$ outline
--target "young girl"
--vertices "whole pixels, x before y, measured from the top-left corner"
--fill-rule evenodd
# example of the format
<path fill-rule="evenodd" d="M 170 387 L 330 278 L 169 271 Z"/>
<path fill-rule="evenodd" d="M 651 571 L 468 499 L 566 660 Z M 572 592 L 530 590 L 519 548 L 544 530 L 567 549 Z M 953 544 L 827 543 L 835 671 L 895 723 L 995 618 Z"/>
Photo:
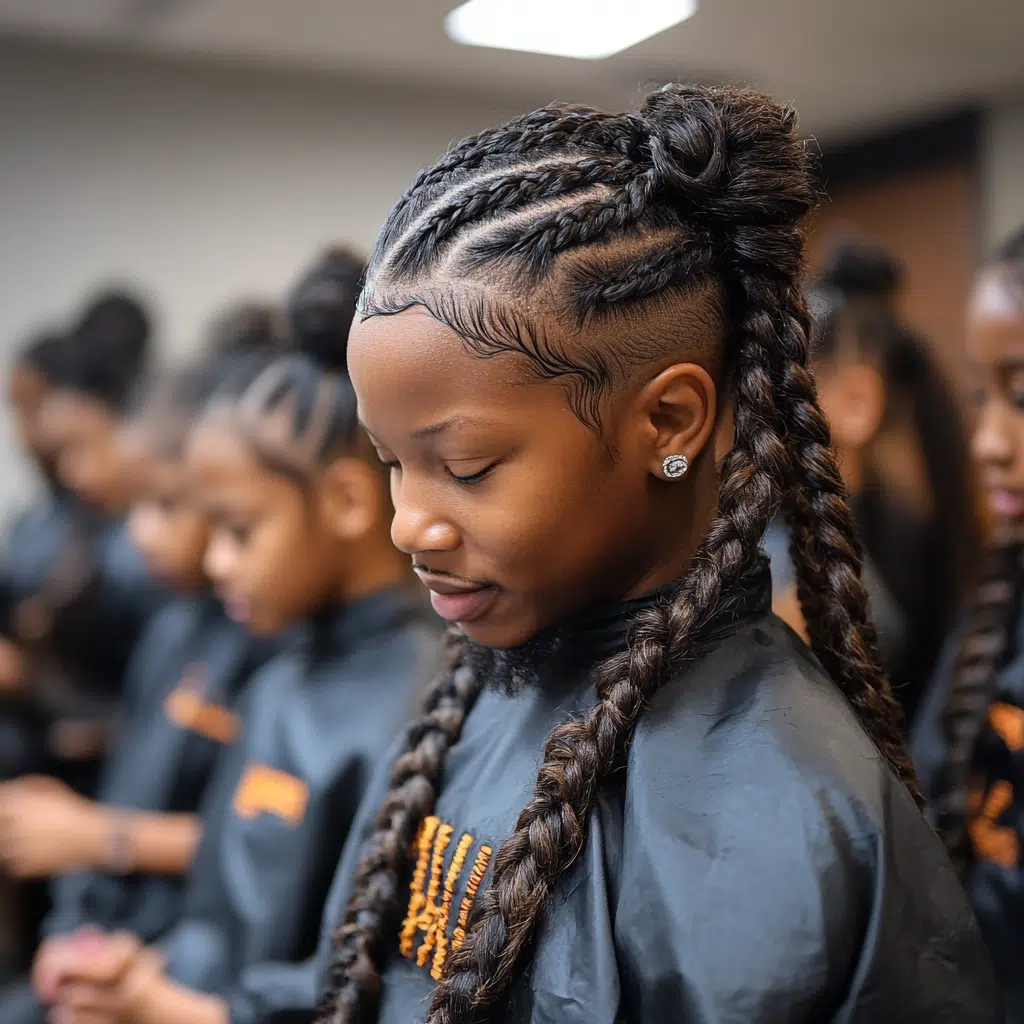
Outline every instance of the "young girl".
<path fill-rule="evenodd" d="M 42 994 L 77 928 L 126 928 L 148 940 L 162 933 L 178 917 L 183 885 L 200 833 L 196 812 L 219 751 L 236 740 L 240 727 L 234 704 L 245 681 L 269 653 L 268 645 L 253 640 L 242 627 L 228 620 L 205 580 L 203 565 L 208 532 L 205 520 L 189 498 L 182 461 L 182 447 L 190 421 L 221 374 L 214 364 L 186 372 L 160 386 L 126 428 L 148 456 L 144 495 L 133 506 L 129 523 L 135 540 L 151 568 L 179 594 L 149 624 L 129 664 L 118 740 L 105 765 L 95 801 L 84 799 L 53 778 L 31 777 L 0 788 L 0 849 L 6 870 L 22 876 L 56 876 L 53 908 L 42 929 L 48 937 L 36 957 L 34 971 Z M 10 1023 L 42 1020 L 46 1012 L 27 984 L 0 998 L 0 1019 Z"/>
<path fill-rule="evenodd" d="M 327 920 L 338 922 L 321 1021 L 699 1022 L 996 1020 L 989 966 L 969 910 L 944 852 L 915 807 L 913 774 L 896 725 L 896 706 L 879 667 L 849 512 L 806 362 L 800 222 L 814 199 L 793 112 L 747 91 L 669 86 L 624 116 L 555 104 L 461 143 L 419 177 L 385 224 L 370 263 L 348 357 L 362 420 L 392 474 L 393 536 L 430 590 L 435 610 L 456 624 L 451 669 L 438 680 L 395 763 L 377 779 L 340 866 Z M 781 502 L 789 513 L 808 632 L 821 663 L 770 613 L 770 585 L 759 541 Z M 301 1006 L 278 1006 L 261 1020 L 303 1020 Z"/>
<path fill-rule="evenodd" d="M 809 300 L 815 320 L 810 341 L 811 357 L 823 410 L 826 414 L 865 553 L 865 576 L 877 625 L 883 663 L 908 723 L 912 722 L 944 637 L 952 628 L 956 606 L 965 591 L 967 571 L 975 556 L 975 529 L 966 432 L 954 393 L 923 342 L 896 320 L 887 298 L 867 289 L 879 289 L 897 273 L 886 256 L 855 246 L 844 246 L 832 260 L 831 277 L 842 283 L 842 292 L 834 283 L 814 288 Z M 777 523 L 768 537 L 777 612 L 799 630 L 801 626 L 793 576 L 785 550 L 786 534 Z M 911 455 L 898 469 L 891 465 L 894 448 Z"/>
<path fill-rule="evenodd" d="M 1009 1022 L 1024 1022 L 1024 878 L 1021 868 L 1021 843 L 1024 832 L 1024 765 L 1020 752 L 1024 747 L 1024 516 L 1024 229 L 1020 230 L 979 275 L 968 306 L 966 343 L 976 377 L 980 413 L 973 440 L 973 453 L 993 516 L 997 518 L 997 536 L 964 626 L 936 678 L 913 737 L 913 750 L 939 831 L 955 861 L 961 866 L 967 889 L 989 947 L 1004 994 Z"/>
<path fill-rule="evenodd" d="M 189 461 L 196 488 L 214 524 L 206 564 L 231 614 L 257 632 L 273 634 L 306 619 L 308 626 L 294 646 L 266 666 L 247 688 L 243 738 L 219 771 L 203 811 L 204 834 L 190 878 L 183 915 L 156 946 L 165 969 L 156 970 L 156 954 L 127 939 L 87 940 L 78 959 L 65 960 L 54 994 L 64 1019 L 164 1024 L 259 1020 L 291 975 L 292 966 L 315 949 L 320 915 L 345 836 L 375 763 L 413 707 L 414 689 L 436 661 L 437 621 L 408 588 L 408 561 L 390 545 L 387 482 L 358 426 L 350 383 L 303 354 L 282 358 L 237 397 L 215 399 L 190 440 Z M 331 252 L 301 285 L 292 306 L 302 348 L 343 362 L 345 336 L 354 312 L 361 265 L 348 255 Z M 114 954 L 116 970 L 102 972 Z"/>

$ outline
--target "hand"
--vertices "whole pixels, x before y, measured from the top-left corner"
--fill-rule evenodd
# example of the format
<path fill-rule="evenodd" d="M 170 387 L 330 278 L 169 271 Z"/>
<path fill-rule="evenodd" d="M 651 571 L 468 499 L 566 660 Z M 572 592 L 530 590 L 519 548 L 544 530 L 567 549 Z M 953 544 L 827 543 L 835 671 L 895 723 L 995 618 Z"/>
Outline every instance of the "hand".
<path fill-rule="evenodd" d="M 64 973 L 58 988 L 58 1001 L 50 1015 L 51 1024 L 230 1024 L 226 1005 L 219 997 L 202 994 L 181 987 L 166 977 L 162 958 L 158 952 L 142 945 L 136 937 L 125 933 L 103 936 L 92 933 L 78 943 L 62 966 Z"/>
<path fill-rule="evenodd" d="M 133 1024 L 140 1019 L 140 1013 L 151 992 L 163 981 L 161 957 L 156 951 L 143 946 L 136 936 L 123 932 L 106 935 L 95 929 L 83 929 L 66 939 L 54 965 L 56 982 L 52 989 L 55 1005 L 48 1016 L 52 1024 Z"/>
<path fill-rule="evenodd" d="M 27 776 L 0 786 L 0 862 L 10 875 L 21 878 L 51 876 L 76 866 L 101 864 L 104 858 L 107 824 L 102 807 L 80 796 L 58 780 L 41 776 Z"/>
<path fill-rule="evenodd" d="M 78 933 L 51 936 L 41 943 L 34 958 L 31 971 L 31 983 L 38 998 L 44 1005 L 51 1005 L 56 1001 L 58 988 L 65 969 L 64 966 L 73 955 L 73 949 L 76 939 L 87 930 L 83 929 Z M 99 930 L 89 929 L 91 935 Z"/>

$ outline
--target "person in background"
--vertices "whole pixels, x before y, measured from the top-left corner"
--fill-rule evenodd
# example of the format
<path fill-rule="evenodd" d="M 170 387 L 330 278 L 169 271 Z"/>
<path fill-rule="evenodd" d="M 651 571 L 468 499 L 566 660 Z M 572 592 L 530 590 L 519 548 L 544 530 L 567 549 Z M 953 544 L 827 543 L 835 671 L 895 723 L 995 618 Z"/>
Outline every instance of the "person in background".
<path fill-rule="evenodd" d="M 290 303 L 299 351 L 278 360 L 241 393 L 216 397 L 189 440 L 189 465 L 197 492 L 213 524 L 206 566 L 231 616 L 262 635 L 306 623 L 296 644 L 267 665 L 247 687 L 243 738 L 219 770 L 202 813 L 204 835 L 191 873 L 182 917 L 153 947 L 145 947 L 136 936 L 85 936 L 40 991 L 67 1024 L 86 1020 L 173 1024 L 261 1020 L 290 977 L 291 964 L 309 956 L 315 947 L 321 911 L 342 844 L 374 765 L 408 716 L 418 684 L 437 662 L 437 621 L 409 587 L 408 561 L 390 544 L 388 484 L 357 421 L 355 397 L 344 371 L 346 335 L 355 310 L 361 263 L 344 252 L 332 251 L 303 279 Z"/>
<path fill-rule="evenodd" d="M 1024 837 L 1024 371 L 1024 227 L 1009 239 L 978 275 L 967 307 L 966 340 L 979 415 L 973 438 L 973 456 L 996 530 L 974 596 L 937 672 L 912 737 L 912 750 L 936 827 L 960 870 L 1003 988 L 1009 1024 L 1024 1024 L 1024 870 L 1020 851 Z"/>
<path fill-rule="evenodd" d="M 0 865 L 18 877 L 55 877 L 53 908 L 43 926 L 44 941 L 34 960 L 35 984 L 44 992 L 64 950 L 87 929 L 127 929 L 147 941 L 162 933 L 179 915 L 183 884 L 200 837 L 198 807 L 219 753 L 239 738 L 237 702 L 246 681 L 273 650 L 226 617 L 203 572 L 209 526 L 191 498 L 183 460 L 183 446 L 192 421 L 227 371 L 236 372 L 235 361 L 219 358 L 160 381 L 122 428 L 145 464 L 141 493 L 131 508 L 130 529 L 151 570 L 178 594 L 150 621 L 129 663 L 116 742 L 104 766 L 95 800 L 87 800 L 53 777 L 32 776 L 0 787 Z M 0 1019 L 7 1024 L 28 1024 L 45 1019 L 45 1008 L 26 981 L 0 994 Z"/>
<path fill-rule="evenodd" d="M 924 340 L 899 322 L 892 304 L 901 279 L 900 266 L 883 251 L 850 242 L 836 248 L 826 262 L 824 277 L 810 297 L 817 316 L 811 340 L 812 364 L 865 553 L 865 572 L 886 667 L 909 728 L 966 589 L 979 544 L 965 422 L 953 387 Z M 775 609 L 801 632 L 791 565 L 785 555 L 786 537 L 776 524 L 768 539 L 776 591 Z"/>
<path fill-rule="evenodd" d="M 58 454 L 55 468 L 60 482 L 76 495 L 85 508 L 77 532 L 50 573 L 49 586 L 22 603 L 15 612 L 20 639 L 37 661 L 35 687 L 62 725 L 56 743 L 68 757 L 93 757 L 103 749 L 103 729 L 90 731 L 92 724 L 106 721 L 119 695 L 128 660 L 145 624 L 167 597 L 167 590 L 150 572 L 129 534 L 125 518 L 138 485 L 136 470 L 120 445 L 120 422 L 141 380 L 147 357 L 145 315 L 126 298 L 116 295 L 95 304 L 70 340 L 69 364 L 59 380 L 54 381 L 41 412 L 41 428 Z"/>
<path fill-rule="evenodd" d="M 8 395 L 23 451 L 33 463 L 45 489 L 38 499 L 16 519 L 8 537 L 0 570 L 0 758 L 0 782 L 40 768 L 44 763 L 41 724 L 23 699 L 26 680 L 26 661 L 17 641 L 16 609 L 43 587 L 62 547 L 67 543 L 82 512 L 79 501 L 57 480 L 56 466 L 58 453 L 41 427 L 41 412 L 54 383 L 66 377 L 70 356 L 70 342 L 60 335 L 48 334 L 32 341 L 18 356 L 8 376 Z"/>

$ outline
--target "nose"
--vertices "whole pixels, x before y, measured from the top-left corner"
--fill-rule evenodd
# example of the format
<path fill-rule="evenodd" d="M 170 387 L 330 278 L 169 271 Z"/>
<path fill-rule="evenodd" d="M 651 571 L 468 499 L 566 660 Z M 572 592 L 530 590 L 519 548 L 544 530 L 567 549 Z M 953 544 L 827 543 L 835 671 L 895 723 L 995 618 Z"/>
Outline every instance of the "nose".
<path fill-rule="evenodd" d="M 417 487 L 406 472 L 392 482 L 392 499 L 394 514 L 391 530 L 392 541 L 397 548 L 406 554 L 415 555 L 430 551 L 452 551 L 458 548 L 460 541 L 459 531 L 455 525 L 427 500 L 426 488 Z"/>
<path fill-rule="evenodd" d="M 1015 433 L 1011 419 L 1014 415 L 1004 402 L 995 399 L 991 399 L 985 403 L 980 412 L 972 440 L 972 454 L 979 466 L 1004 466 L 1012 462 L 1014 457 L 1014 441 Z"/>
<path fill-rule="evenodd" d="M 235 559 L 234 546 L 228 538 L 220 531 L 215 531 L 208 542 L 204 555 L 203 564 L 204 572 L 208 579 L 215 584 L 223 583 L 229 579 Z"/>

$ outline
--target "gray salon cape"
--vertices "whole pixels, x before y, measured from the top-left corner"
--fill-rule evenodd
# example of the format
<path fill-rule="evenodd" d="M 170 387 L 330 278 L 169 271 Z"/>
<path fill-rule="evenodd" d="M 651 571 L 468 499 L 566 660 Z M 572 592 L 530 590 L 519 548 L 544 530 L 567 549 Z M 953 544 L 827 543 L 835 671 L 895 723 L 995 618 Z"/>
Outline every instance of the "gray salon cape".
<path fill-rule="evenodd" d="M 203 807 L 204 836 L 191 874 L 182 917 L 158 943 L 167 957 L 169 976 L 192 988 L 223 995 L 235 1021 L 257 1021 L 279 975 L 314 952 L 324 903 L 349 828 L 375 766 L 416 705 L 421 684 L 436 670 L 440 633 L 438 621 L 417 595 L 396 588 L 356 600 L 319 617 L 303 640 L 265 665 L 250 683 L 244 699 L 244 736 L 219 767 Z"/>
<path fill-rule="evenodd" d="M 638 723 L 625 770 L 608 779 L 589 818 L 585 851 L 558 886 L 522 970 L 489 1020 L 532 1024 L 781 1024 L 785 1022 L 994 1024 L 999 1018 L 989 964 L 975 922 L 942 847 L 867 736 L 850 707 L 800 640 L 771 613 L 767 570 L 725 617 L 717 640 L 656 693 Z M 408 876 L 408 907 L 395 925 L 382 970 L 381 1024 L 408 1024 L 425 1018 L 441 944 L 457 942 L 483 865 L 482 884 L 487 885 L 493 851 L 530 798 L 545 739 L 555 726 L 594 703 L 589 671 L 594 655 L 622 643 L 637 602 L 628 603 L 617 628 L 607 609 L 575 627 L 581 638 L 579 672 L 560 684 L 528 688 L 513 696 L 485 689 L 447 758 L 434 820 L 422 834 Z M 256 1020 L 269 1024 L 308 1022 L 326 981 L 331 932 L 343 915 L 361 846 L 388 784 L 386 767 L 379 772 L 342 858 L 327 906 L 318 956 L 279 981 L 276 997 Z"/>

